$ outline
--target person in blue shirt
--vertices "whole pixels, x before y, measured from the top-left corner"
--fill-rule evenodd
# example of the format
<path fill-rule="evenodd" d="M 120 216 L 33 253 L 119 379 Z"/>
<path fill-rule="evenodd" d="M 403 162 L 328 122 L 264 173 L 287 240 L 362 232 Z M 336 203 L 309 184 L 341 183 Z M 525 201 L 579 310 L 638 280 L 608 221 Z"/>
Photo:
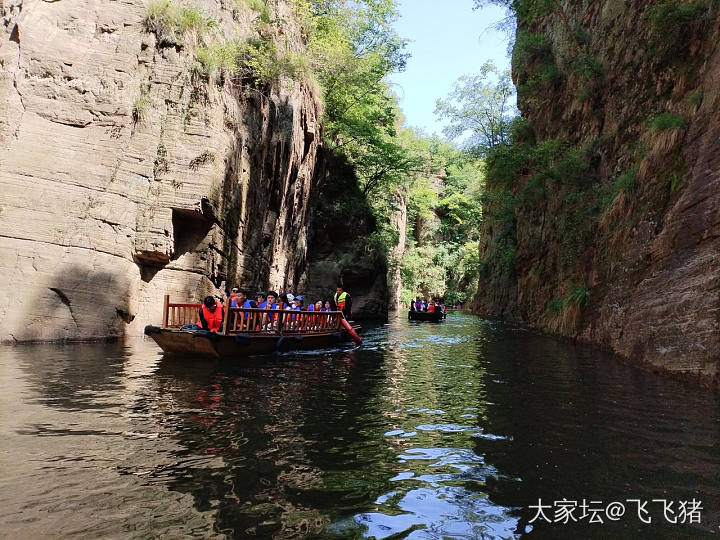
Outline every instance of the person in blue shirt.
<path fill-rule="evenodd" d="M 255 308 L 257 305 L 254 301 L 247 299 L 247 291 L 243 289 L 239 289 L 236 293 L 234 298 L 232 298 L 230 307 Z"/>
<path fill-rule="evenodd" d="M 261 303 L 258 306 L 259 309 L 279 309 L 277 301 L 278 296 L 275 291 L 269 291 L 267 294 L 266 299 Z"/>

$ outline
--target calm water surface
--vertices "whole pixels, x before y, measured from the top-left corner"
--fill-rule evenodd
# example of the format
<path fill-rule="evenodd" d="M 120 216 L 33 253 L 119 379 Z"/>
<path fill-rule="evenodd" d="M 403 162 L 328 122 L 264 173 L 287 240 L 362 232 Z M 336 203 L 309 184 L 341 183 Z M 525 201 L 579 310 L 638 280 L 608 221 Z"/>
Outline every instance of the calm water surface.
<path fill-rule="evenodd" d="M 444 324 L 396 322 L 366 330 L 362 348 L 259 359 L 254 367 L 163 358 L 152 341 L 138 340 L 122 345 L 21 346 L 0 348 L 0 538 L 74 537 L 79 538 L 300 538 L 691 538 L 718 537 L 720 530 L 720 398 L 715 394 L 631 368 L 599 353 L 517 329 L 500 326 L 468 315 L 450 315 Z M 566 523 L 533 521 L 540 503 L 550 520 L 562 519 L 561 507 L 586 500 L 586 517 Z M 624 502 L 626 513 L 612 522 L 605 511 L 611 502 Z M 683 501 L 701 501 L 700 524 L 690 524 L 690 507 Z M 665 518 L 661 499 L 674 503 Z M 644 501 L 646 513 L 641 521 L 637 506 Z"/>

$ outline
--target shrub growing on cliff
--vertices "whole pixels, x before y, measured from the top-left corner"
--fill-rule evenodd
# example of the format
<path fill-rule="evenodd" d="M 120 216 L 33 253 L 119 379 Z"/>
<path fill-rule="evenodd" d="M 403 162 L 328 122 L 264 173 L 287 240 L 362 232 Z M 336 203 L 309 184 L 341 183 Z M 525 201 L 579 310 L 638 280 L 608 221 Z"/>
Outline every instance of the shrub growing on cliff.
<path fill-rule="evenodd" d="M 547 311 L 554 315 L 558 315 L 570 307 L 581 307 L 586 303 L 589 297 L 589 291 L 585 286 L 573 285 L 566 294 L 561 297 L 549 301 L 546 307 Z"/>
<path fill-rule="evenodd" d="M 243 78 L 252 78 L 268 85 L 277 85 L 282 77 L 296 79 L 308 72 L 307 60 L 305 56 L 287 51 L 282 51 L 272 40 L 262 39 L 251 39 L 243 42 L 235 40 L 230 40 L 223 43 L 214 43 L 206 47 L 200 47 L 196 52 L 196 58 L 199 64 L 201 74 L 206 78 L 214 77 L 229 78 L 238 75 Z"/>
<path fill-rule="evenodd" d="M 265 25 L 269 24 L 272 20 L 272 11 L 266 0 L 235 0 L 235 9 L 239 12 L 249 10 L 257 13 L 258 21 L 260 24 Z"/>
<path fill-rule="evenodd" d="M 148 5 L 143 23 L 146 31 L 156 34 L 158 46 L 184 45 L 188 37 L 192 36 L 196 39 L 203 40 L 213 29 L 217 28 L 217 22 L 199 10 L 167 0 L 155 0 Z"/>
<path fill-rule="evenodd" d="M 652 116 L 647 123 L 649 129 L 655 133 L 669 130 L 678 129 L 685 127 L 686 123 L 685 119 L 681 116 L 675 115 L 668 113 L 662 113 Z"/>
<path fill-rule="evenodd" d="M 696 0 L 686 3 L 675 0 L 664 0 L 649 6 L 643 17 L 649 22 L 651 52 L 658 60 L 672 64 L 681 69 L 687 64 L 687 59 L 684 55 L 694 35 L 701 35 L 707 28 L 710 18 L 706 16 L 710 7 L 707 0 Z M 713 0 L 713 8 L 717 9 L 717 1 Z"/>
<path fill-rule="evenodd" d="M 147 111 L 150 105 L 150 100 L 146 89 L 142 89 L 140 95 L 136 99 L 133 105 L 132 112 L 132 118 L 135 123 L 141 123 L 145 121 L 147 115 Z"/>

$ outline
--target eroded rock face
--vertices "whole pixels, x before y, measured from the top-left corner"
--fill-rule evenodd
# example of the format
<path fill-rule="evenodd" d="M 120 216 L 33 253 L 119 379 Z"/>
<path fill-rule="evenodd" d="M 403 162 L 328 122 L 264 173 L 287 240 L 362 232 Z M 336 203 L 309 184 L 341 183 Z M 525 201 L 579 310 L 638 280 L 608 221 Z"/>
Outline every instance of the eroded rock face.
<path fill-rule="evenodd" d="M 520 29 L 545 40 L 536 40 L 514 64 L 514 79 L 526 89 L 518 103 L 538 141 L 554 137 L 575 148 L 593 148 L 587 153 L 587 188 L 575 188 L 581 198 L 606 190 L 625 172 L 635 175 L 637 185 L 618 196 L 609 207 L 578 221 L 580 227 L 553 228 L 553 216 L 564 205 L 572 205 L 559 177 L 547 196 L 528 209 L 516 210 L 513 227 L 517 246 L 512 272 L 487 278 L 479 291 L 479 311 L 524 322 L 614 350 L 624 356 L 662 369 L 698 375 L 706 381 L 718 380 L 720 369 L 720 100 L 717 89 L 720 84 L 720 49 L 716 48 L 720 25 L 718 6 L 710 1 L 684 5 L 682 17 L 674 12 L 682 3 L 608 0 L 601 2 L 562 2 L 559 11 Z M 573 307 L 555 318 L 549 312 L 549 303 L 565 294 L 573 284 L 587 288 L 588 295 L 582 309 Z M 563 260 L 562 242 L 581 228 L 583 233 L 571 261 Z M 650 120 L 662 114 L 676 123 L 670 126 L 652 126 Z M 493 242 L 492 222 L 485 230 L 485 249 Z M 520 194 L 525 180 L 520 178 L 513 194 Z M 532 84 L 539 91 L 526 90 Z"/>
<path fill-rule="evenodd" d="M 319 155 L 316 182 L 311 204 L 307 250 L 307 263 L 298 281 L 297 290 L 303 293 L 307 301 L 330 300 L 335 292 L 338 284 L 342 284 L 344 288 L 352 297 L 352 318 L 358 319 L 386 320 L 389 302 L 388 293 L 387 264 L 379 252 L 367 243 L 376 227 L 367 199 L 360 191 L 353 169 L 341 158 L 323 150 Z"/>
<path fill-rule="evenodd" d="M 285 81 L 281 88 L 202 81 L 192 75 L 192 46 L 160 46 L 143 28 L 145 1 L 79 0 L 0 0 L 4 25 L 0 38 L 0 269 L 5 277 L 0 287 L 0 341 L 89 339 L 141 334 L 144 324 L 160 322 L 163 297 L 199 300 L 223 281 L 252 288 L 264 286 L 281 289 L 297 280 L 305 245 L 307 202 L 314 173 L 319 135 L 319 103 L 311 88 L 304 82 Z M 191 3 L 218 21 L 220 34 L 250 33 L 249 23 L 233 19 L 233 1 L 199 0 Z M 296 28 L 285 28 L 287 40 L 301 47 Z"/>

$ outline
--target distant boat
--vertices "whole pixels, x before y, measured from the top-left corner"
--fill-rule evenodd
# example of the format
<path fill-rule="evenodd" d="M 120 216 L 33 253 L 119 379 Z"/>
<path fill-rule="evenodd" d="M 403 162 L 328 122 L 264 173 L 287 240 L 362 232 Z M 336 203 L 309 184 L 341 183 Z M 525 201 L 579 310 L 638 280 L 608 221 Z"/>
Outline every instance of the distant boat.
<path fill-rule="evenodd" d="M 408 310 L 408 319 L 411 320 L 425 321 L 438 322 L 445 319 L 445 313 L 438 311 L 430 312 L 420 311 L 416 311 Z"/>
<path fill-rule="evenodd" d="M 147 325 L 144 333 L 152 338 L 165 353 L 213 358 L 235 358 L 297 350 L 307 350 L 328 348 L 352 340 L 359 344 L 363 341 L 357 334 L 361 327 L 350 325 L 339 311 L 320 312 L 232 308 L 226 308 L 223 330 L 219 333 L 183 327 L 196 323 L 201 303 L 170 303 L 166 294 L 162 326 Z"/>

